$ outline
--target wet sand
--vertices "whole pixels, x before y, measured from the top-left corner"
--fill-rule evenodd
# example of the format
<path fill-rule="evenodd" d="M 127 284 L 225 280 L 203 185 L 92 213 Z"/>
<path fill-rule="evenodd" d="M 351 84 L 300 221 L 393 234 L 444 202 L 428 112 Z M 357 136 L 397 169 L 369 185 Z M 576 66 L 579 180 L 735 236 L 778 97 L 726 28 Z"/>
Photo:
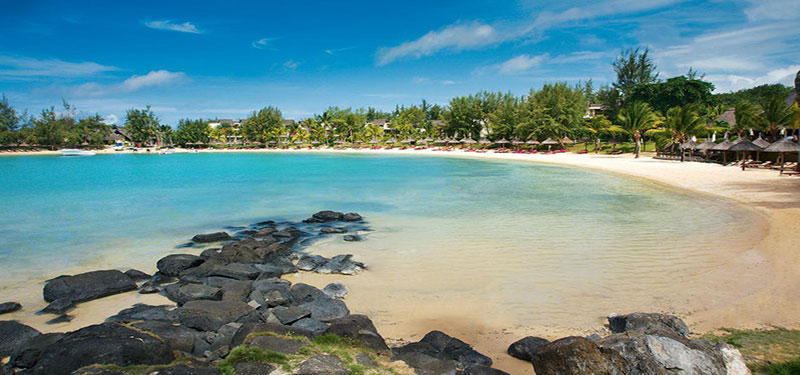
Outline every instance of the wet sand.
<path fill-rule="evenodd" d="M 350 152 L 403 155 L 424 155 L 538 162 L 593 169 L 644 179 L 670 187 L 732 200 L 750 209 L 766 222 L 763 238 L 753 238 L 752 250 L 731 252 L 732 259 L 725 259 L 726 267 L 709 271 L 707 288 L 716 288 L 715 282 L 725 281 L 727 285 L 719 285 L 721 293 L 705 303 L 682 306 L 679 313 L 696 332 L 705 332 L 724 327 L 753 328 L 774 325 L 791 328 L 800 328 L 800 296 L 796 292 L 800 286 L 800 245 L 797 239 L 800 224 L 800 178 L 781 176 L 770 170 L 746 170 L 710 164 L 655 160 L 648 156 L 635 160 L 630 154 L 621 156 L 564 154 L 543 155 L 447 152 L 400 150 L 336 150 L 212 151 L 200 152 Z M 353 312 L 373 315 L 380 332 L 391 341 L 415 341 L 432 329 L 442 330 L 472 344 L 480 351 L 494 358 L 498 367 L 513 374 L 531 373 L 531 365 L 503 354 L 510 343 L 528 334 L 551 339 L 576 334 L 589 334 L 601 328 L 604 322 L 602 314 L 578 317 L 570 324 L 563 323 L 518 325 L 490 300 L 476 296 L 459 301 L 446 296 L 422 295 L 413 300 L 397 300 L 390 291 L 363 293 L 370 290 L 361 286 L 378 280 L 371 279 L 368 273 L 346 278 L 304 273 L 287 277 L 294 282 L 304 282 L 321 287 L 331 281 L 342 281 L 351 288 L 351 294 L 345 299 Z M 60 331 L 73 329 L 98 322 L 120 309 L 136 303 L 154 303 L 167 302 L 162 296 L 143 297 L 130 293 L 79 305 L 74 314 L 78 318 L 68 324 L 45 326 L 42 321 L 29 322 L 40 329 Z M 674 312 L 656 303 L 648 311 Z M 25 320 L 19 312 L 5 317 Z M 744 292 L 726 295 L 723 290 L 736 290 Z M 587 303 L 591 303 L 596 296 L 586 296 Z M 492 321 L 486 321 L 485 316 L 492 316 Z M 413 319 L 414 316 L 434 318 Z M 382 312 L 374 306 L 383 306 Z M 621 313 L 630 311 L 612 310 Z"/>

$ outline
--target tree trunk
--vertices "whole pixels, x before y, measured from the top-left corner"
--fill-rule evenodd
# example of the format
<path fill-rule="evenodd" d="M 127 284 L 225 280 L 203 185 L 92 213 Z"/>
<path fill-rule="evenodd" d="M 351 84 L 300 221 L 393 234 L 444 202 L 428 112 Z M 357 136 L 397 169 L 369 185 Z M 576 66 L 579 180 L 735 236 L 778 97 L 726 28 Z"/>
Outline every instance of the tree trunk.
<path fill-rule="evenodd" d="M 634 135 L 635 141 L 635 148 L 634 152 L 635 154 L 635 158 L 639 158 L 641 147 L 641 137 L 638 133 Z"/>

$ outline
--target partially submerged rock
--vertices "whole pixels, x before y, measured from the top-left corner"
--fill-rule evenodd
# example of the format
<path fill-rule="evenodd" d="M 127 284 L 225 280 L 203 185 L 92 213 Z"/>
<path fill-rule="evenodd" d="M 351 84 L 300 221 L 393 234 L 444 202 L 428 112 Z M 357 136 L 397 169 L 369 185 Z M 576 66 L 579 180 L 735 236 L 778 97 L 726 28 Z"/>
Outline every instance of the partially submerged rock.
<path fill-rule="evenodd" d="M 157 263 L 157 267 L 160 273 L 166 276 L 178 276 L 185 270 L 201 265 L 205 260 L 201 257 L 189 254 L 172 254 L 160 259 Z"/>
<path fill-rule="evenodd" d="M 7 302 L 5 303 L 0 303 L 0 314 L 2 314 L 14 312 L 19 310 L 23 307 L 20 303 L 16 302 Z"/>
<path fill-rule="evenodd" d="M 84 273 L 72 276 L 61 276 L 46 283 L 43 292 L 43 297 L 46 302 L 52 302 L 58 299 L 66 298 L 75 303 L 83 302 L 115 294 L 136 290 L 136 283 L 123 273 L 117 270 L 102 270 Z"/>
<path fill-rule="evenodd" d="M 550 341 L 539 337 L 528 336 L 513 343 L 509 347 L 507 351 L 510 356 L 526 361 L 530 361 L 537 350 L 543 346 L 550 343 Z"/>
<path fill-rule="evenodd" d="M 225 232 L 216 232 L 214 233 L 202 234 L 198 234 L 193 237 L 192 241 L 196 243 L 204 243 L 226 241 L 231 238 L 229 234 Z"/>

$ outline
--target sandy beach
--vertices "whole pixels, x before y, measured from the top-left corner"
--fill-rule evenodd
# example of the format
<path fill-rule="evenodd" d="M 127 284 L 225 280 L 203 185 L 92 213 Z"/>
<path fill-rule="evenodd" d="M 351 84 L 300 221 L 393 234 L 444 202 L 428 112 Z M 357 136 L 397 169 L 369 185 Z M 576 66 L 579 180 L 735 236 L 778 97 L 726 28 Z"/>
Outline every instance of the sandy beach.
<path fill-rule="evenodd" d="M 515 161 L 541 163 L 596 170 L 654 182 L 664 187 L 734 201 L 763 218 L 767 225 L 763 238 L 755 239 L 752 251 L 734 254 L 740 267 L 721 271 L 746 273 L 748 282 L 759 280 L 745 297 L 738 296 L 734 299 L 724 299 L 702 307 L 687 306 L 686 310 L 692 312 L 681 317 L 698 333 L 708 332 L 722 327 L 753 328 L 772 326 L 800 328 L 800 296 L 796 292 L 800 286 L 800 255 L 797 234 L 800 229 L 800 178 L 783 176 L 772 170 L 741 169 L 713 164 L 658 160 L 647 154 L 636 160 L 632 155 L 607 155 L 563 153 L 559 154 L 515 154 L 431 151 L 427 150 L 305 150 L 203 150 L 199 153 L 219 152 L 276 153 L 356 153 L 476 158 L 499 161 Z M 508 344 L 528 334 L 551 339 L 567 335 L 591 333 L 602 325 L 600 317 L 591 325 L 577 324 L 583 328 L 554 326 L 502 327 L 503 318 L 499 316 L 497 324 L 471 320 L 470 306 L 463 306 L 462 318 L 448 318 L 427 322 L 425 327 L 412 327 L 402 324 L 377 324 L 380 331 L 387 339 L 414 341 L 431 329 L 443 330 L 470 343 L 496 360 L 496 367 L 514 374 L 530 372 L 530 364 L 503 355 Z M 27 322 L 42 330 L 70 330 L 98 322 L 119 309 L 135 303 L 157 303 L 168 300 L 155 296 L 143 299 L 135 292 L 81 304 L 75 312 L 77 319 L 67 325 L 49 326 L 43 324 L 44 315 L 31 321 L 15 313 L 9 316 Z M 304 273 L 286 277 L 294 282 L 300 281 L 321 287 L 332 281 L 331 276 Z M 358 312 L 359 302 L 347 300 L 353 312 Z M 50 155 L 58 152 L 44 151 L 25 153 L 31 155 Z M 718 279 L 713 275 L 708 275 L 710 284 Z M 117 154 L 112 150 L 103 150 L 98 153 Z M 426 306 L 425 310 L 437 310 L 438 306 Z M 2 153 L 1 155 L 18 155 L 22 153 Z M 386 296 L 372 296 L 368 298 L 390 298 Z"/>

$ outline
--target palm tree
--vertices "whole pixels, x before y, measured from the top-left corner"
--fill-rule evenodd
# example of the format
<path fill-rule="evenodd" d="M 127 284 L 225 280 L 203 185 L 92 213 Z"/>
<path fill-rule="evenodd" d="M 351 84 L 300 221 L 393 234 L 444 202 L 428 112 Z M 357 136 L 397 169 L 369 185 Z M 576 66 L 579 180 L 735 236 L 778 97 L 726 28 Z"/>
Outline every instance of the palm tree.
<path fill-rule="evenodd" d="M 743 101 L 736 104 L 735 108 L 735 125 L 731 126 L 731 130 L 736 133 L 741 137 L 748 130 L 757 127 L 759 119 L 761 115 L 761 109 L 756 105 L 751 102 Z"/>
<path fill-rule="evenodd" d="M 365 131 L 365 132 L 370 139 L 375 139 L 379 137 L 383 132 L 383 128 L 377 125 L 371 123 L 366 126 Z"/>
<path fill-rule="evenodd" d="M 635 148 L 634 153 L 636 158 L 640 156 L 642 134 L 647 131 L 655 127 L 660 121 L 659 117 L 647 103 L 641 102 L 635 102 L 622 109 L 618 117 L 623 129 L 633 136 L 635 143 Z"/>
<path fill-rule="evenodd" d="M 601 140 L 600 136 L 604 134 L 610 134 L 623 133 L 626 131 L 620 127 L 615 125 L 604 116 L 602 115 L 598 115 L 586 122 L 587 130 L 594 136 L 595 140 L 595 153 L 598 153 Z"/>
<path fill-rule="evenodd" d="M 687 141 L 692 136 L 697 135 L 707 130 L 704 119 L 698 114 L 696 106 L 690 104 L 680 107 L 673 107 L 668 110 L 661 129 L 651 129 L 645 133 L 660 136 L 669 137 L 672 141 L 680 143 Z"/>
<path fill-rule="evenodd" d="M 788 105 L 778 96 L 766 102 L 763 106 L 763 110 L 760 117 L 761 129 L 773 137 L 777 137 L 781 129 L 787 127 L 791 128 L 795 126 L 800 119 L 800 112 L 796 103 Z"/>

